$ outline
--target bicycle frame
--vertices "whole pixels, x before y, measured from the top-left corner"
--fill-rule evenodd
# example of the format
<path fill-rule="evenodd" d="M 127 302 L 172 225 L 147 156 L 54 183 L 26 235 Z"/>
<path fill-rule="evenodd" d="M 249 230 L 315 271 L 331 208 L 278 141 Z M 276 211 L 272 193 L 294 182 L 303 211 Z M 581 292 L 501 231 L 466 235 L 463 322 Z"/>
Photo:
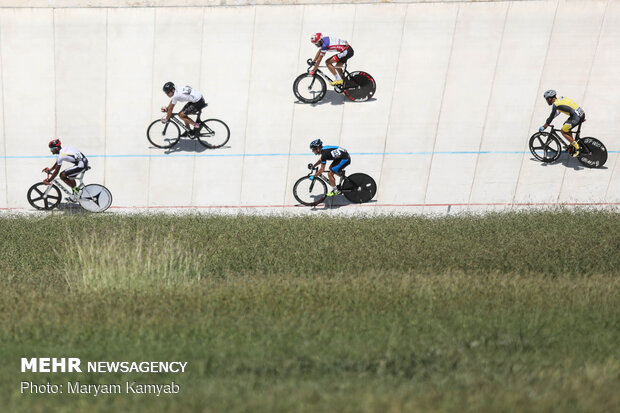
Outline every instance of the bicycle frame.
<path fill-rule="evenodd" d="M 54 184 L 59 188 L 66 194 L 70 196 L 74 194 L 66 188 L 66 184 L 57 176 L 50 184 L 44 193 L 46 195 L 48 194 Z M 83 179 L 86 170 L 83 170 L 78 176 L 74 178 L 76 181 L 78 190 L 84 188 Z M 48 178 L 50 175 L 48 172 Z"/>
<path fill-rule="evenodd" d="M 561 133 L 561 129 L 556 129 L 552 124 L 551 126 L 550 124 L 551 128 L 550 134 L 560 139 L 560 141 L 567 144 L 567 145 L 571 144 L 567 140 L 565 136 Z M 576 140 L 580 139 L 581 126 L 585 120 L 578 124 L 577 130 L 573 132 L 573 139 Z"/>
<path fill-rule="evenodd" d="M 169 122 L 173 122 L 183 130 L 190 132 L 191 130 L 187 128 L 186 124 L 178 116 L 180 112 L 175 112 L 177 113 L 172 113 L 172 115 L 164 128 L 164 135 L 166 131 L 169 123 Z M 196 121 L 195 119 L 196 124 L 201 122 L 201 117 L 202 109 L 200 109 L 196 115 Z M 190 116 L 194 116 L 192 115 L 187 115 Z"/>
<path fill-rule="evenodd" d="M 325 79 L 330 83 L 334 80 L 331 78 L 326 74 L 318 68 L 317 67 L 316 73 Z M 343 79 L 350 79 L 350 75 L 348 71 L 347 70 L 347 63 L 346 61 L 342 67 L 343 75 Z M 312 59 L 308 59 L 307 62 L 308 66 L 309 66 L 307 70 L 309 72 L 312 67 L 313 67 L 314 63 Z M 312 84 L 311 82 L 310 87 L 313 86 L 314 80 L 313 78 Z M 341 86 L 336 87 L 338 88 L 345 89 Z M 326 67 L 328 66 L 324 66 L 322 67 Z"/>
<path fill-rule="evenodd" d="M 335 174 L 340 178 L 337 187 L 340 191 L 341 190 L 342 184 L 346 178 L 345 174 L 344 170 L 339 173 Z M 326 183 L 326 184 L 330 185 L 329 180 L 330 179 L 326 176 L 329 172 L 325 171 L 320 175 L 317 177 Z M 313 164 L 308 164 L 308 168 L 310 169 L 308 176 L 309 177 L 314 175 L 316 171 L 318 171 L 319 167 L 314 167 Z"/>

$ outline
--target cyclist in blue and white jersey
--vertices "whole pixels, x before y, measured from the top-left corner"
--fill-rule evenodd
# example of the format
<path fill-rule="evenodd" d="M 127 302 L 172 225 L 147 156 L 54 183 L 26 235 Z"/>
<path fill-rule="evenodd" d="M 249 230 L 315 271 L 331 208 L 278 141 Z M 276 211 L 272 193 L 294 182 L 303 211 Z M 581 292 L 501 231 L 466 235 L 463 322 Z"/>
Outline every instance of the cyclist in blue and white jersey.
<path fill-rule="evenodd" d="M 335 81 L 330 82 L 330 86 L 343 85 L 343 76 L 342 65 L 355 54 L 352 48 L 347 41 L 331 36 L 324 36 L 320 33 L 317 33 L 311 36 L 311 41 L 319 50 L 313 60 L 315 64 L 313 68 L 309 73 L 314 75 L 322 59 L 328 51 L 337 53 L 326 60 L 326 65 L 330 71 L 335 77 Z M 335 68 L 333 62 L 337 63 Z"/>
<path fill-rule="evenodd" d="M 187 102 L 183 108 L 179 113 L 179 117 L 184 121 L 188 129 L 194 128 L 192 133 L 197 134 L 200 129 L 200 125 L 188 117 L 188 115 L 197 113 L 200 110 L 206 106 L 203 96 L 198 90 L 189 86 L 185 86 L 177 90 L 173 82 L 166 82 L 163 87 L 163 90 L 166 95 L 171 98 L 171 101 L 167 107 L 161 109 L 167 113 L 162 119 L 162 123 L 167 123 L 170 119 L 172 115 L 172 111 L 175 105 L 179 102 Z M 185 132 L 180 136 L 187 136 L 187 132 Z"/>
<path fill-rule="evenodd" d="M 332 190 L 326 194 L 329 197 L 339 194 L 335 181 L 335 174 L 340 175 L 344 168 L 351 163 L 350 155 L 346 149 L 336 146 L 323 146 L 321 139 L 315 139 L 310 144 L 310 148 L 315 155 L 319 155 L 322 157 L 312 166 L 315 167 L 321 164 L 321 165 L 314 177 L 317 177 L 323 173 L 325 169 L 327 160 L 332 160 L 328 173 L 329 180 Z"/>
<path fill-rule="evenodd" d="M 49 144 L 50 151 L 57 156 L 57 160 L 51 168 L 44 168 L 43 171 L 52 175 L 43 181 L 44 184 L 51 185 L 51 183 L 57 175 L 63 162 L 68 162 L 73 164 L 73 166 L 66 169 L 60 173 L 60 177 L 73 191 L 73 195 L 67 198 L 70 202 L 76 202 L 79 191 L 73 178 L 77 177 L 80 173 L 88 168 L 88 160 L 79 150 L 68 146 L 62 147 L 60 140 L 54 138 Z"/>

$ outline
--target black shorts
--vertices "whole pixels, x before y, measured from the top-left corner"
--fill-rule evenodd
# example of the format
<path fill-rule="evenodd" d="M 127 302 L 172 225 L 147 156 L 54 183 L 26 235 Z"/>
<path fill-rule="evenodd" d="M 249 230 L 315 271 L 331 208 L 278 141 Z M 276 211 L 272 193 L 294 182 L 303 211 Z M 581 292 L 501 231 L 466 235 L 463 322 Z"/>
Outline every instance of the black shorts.
<path fill-rule="evenodd" d="M 583 114 L 583 116 L 576 114 L 574 115 L 569 117 L 565 122 L 562 128 L 562 131 L 567 132 L 584 121 L 585 119 L 585 114 Z"/>
<path fill-rule="evenodd" d="M 181 112 L 183 112 L 188 115 L 197 113 L 199 111 L 205 107 L 207 105 L 206 104 L 203 97 L 199 101 L 195 102 L 188 102 L 183 108 Z"/>
<path fill-rule="evenodd" d="M 346 49 L 339 53 L 329 58 L 328 60 L 333 60 L 338 63 L 343 63 L 347 62 L 347 60 L 354 56 L 354 51 L 352 47 L 348 46 Z"/>
<path fill-rule="evenodd" d="M 88 161 L 85 157 L 82 160 L 73 166 L 64 170 L 65 175 L 69 178 L 74 178 L 80 174 L 80 173 L 88 168 Z"/>
<path fill-rule="evenodd" d="M 351 163 L 351 159 L 349 158 L 338 158 L 340 159 L 336 159 L 331 163 L 330 168 L 330 170 L 335 173 L 339 173 L 340 172 Z"/>

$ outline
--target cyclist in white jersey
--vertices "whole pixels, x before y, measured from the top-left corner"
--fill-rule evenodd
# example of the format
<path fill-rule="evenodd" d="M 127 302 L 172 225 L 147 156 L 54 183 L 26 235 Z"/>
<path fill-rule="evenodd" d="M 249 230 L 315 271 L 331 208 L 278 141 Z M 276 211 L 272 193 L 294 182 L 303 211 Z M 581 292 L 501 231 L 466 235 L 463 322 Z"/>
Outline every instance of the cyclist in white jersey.
<path fill-rule="evenodd" d="M 314 75 L 322 59 L 328 51 L 337 52 L 326 60 L 326 65 L 330 71 L 335 77 L 335 81 L 330 82 L 330 86 L 343 85 L 343 74 L 342 67 L 345 62 L 354 55 L 353 48 L 349 45 L 347 41 L 331 36 L 324 36 L 320 33 L 313 34 L 310 40 L 319 50 L 316 55 L 314 61 L 315 64 L 313 68 L 309 73 Z M 333 62 L 337 63 L 335 68 Z"/>
<path fill-rule="evenodd" d="M 162 119 L 162 123 L 167 123 L 172 115 L 172 110 L 178 102 L 187 102 L 183 108 L 179 113 L 179 117 L 184 121 L 188 129 L 194 128 L 193 132 L 194 134 L 199 133 L 200 125 L 188 117 L 188 115 L 197 113 L 200 110 L 206 106 L 203 96 L 198 90 L 186 85 L 180 89 L 176 89 L 174 83 L 170 82 L 166 82 L 163 87 L 163 90 L 166 95 L 171 98 L 171 101 L 167 107 L 161 109 L 167 113 Z M 187 136 L 187 132 L 185 132 L 180 136 Z"/>
<path fill-rule="evenodd" d="M 63 162 L 68 162 L 73 164 L 73 166 L 68 168 L 60 173 L 60 177 L 73 191 L 73 196 L 66 198 L 72 202 L 76 202 L 79 191 L 76 185 L 75 177 L 88 168 L 88 160 L 79 150 L 68 146 L 62 147 L 60 140 L 54 138 L 49 144 L 50 151 L 57 156 L 57 160 L 51 168 L 44 168 L 43 171 L 52 175 L 43 181 L 44 184 L 51 185 L 51 183 L 57 175 Z"/>

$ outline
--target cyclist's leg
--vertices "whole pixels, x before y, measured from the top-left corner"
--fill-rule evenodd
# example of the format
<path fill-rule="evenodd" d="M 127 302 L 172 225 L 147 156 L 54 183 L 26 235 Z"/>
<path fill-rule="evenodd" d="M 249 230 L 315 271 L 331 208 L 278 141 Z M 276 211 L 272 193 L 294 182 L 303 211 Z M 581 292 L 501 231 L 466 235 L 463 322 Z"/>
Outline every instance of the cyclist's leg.
<path fill-rule="evenodd" d="M 75 188 L 76 186 L 76 181 L 73 179 L 75 176 L 72 171 L 78 167 L 72 167 L 60 173 L 60 178 L 71 188 Z"/>
<path fill-rule="evenodd" d="M 571 155 L 575 156 L 579 155 L 579 146 L 577 142 L 573 139 L 571 129 L 578 125 L 582 121 L 581 117 L 577 116 L 572 116 L 568 118 L 562 127 L 561 130 L 562 135 L 566 138 L 575 149 L 575 152 Z"/>
<path fill-rule="evenodd" d="M 342 68 L 344 64 L 345 63 L 354 55 L 354 51 L 352 47 L 350 46 L 342 52 L 337 55 L 336 56 L 338 60 L 338 62 L 336 66 L 336 69 L 341 77 L 342 78 L 344 78 L 344 76 Z"/>
<path fill-rule="evenodd" d="M 333 161 L 330 167 L 328 174 L 329 182 L 332 187 L 332 190 L 336 190 L 335 175 L 340 175 L 346 166 L 350 165 L 350 158 L 345 159 L 337 159 Z"/>
<path fill-rule="evenodd" d="M 192 129 L 192 126 L 196 126 L 195 122 L 191 119 L 188 115 L 195 113 L 194 104 L 195 103 L 189 102 L 188 102 L 179 113 L 179 116 L 183 121 L 188 129 Z"/>
<path fill-rule="evenodd" d="M 570 116 L 563 125 L 561 129 L 561 132 L 565 138 L 566 137 L 571 143 L 574 142 L 574 141 L 571 130 L 575 127 L 581 123 L 582 119 L 580 116 Z"/>
<path fill-rule="evenodd" d="M 334 60 L 336 62 L 338 62 L 336 55 L 333 55 L 325 61 L 327 67 L 332 74 L 337 77 L 338 76 L 339 76 L 333 64 Z"/>

